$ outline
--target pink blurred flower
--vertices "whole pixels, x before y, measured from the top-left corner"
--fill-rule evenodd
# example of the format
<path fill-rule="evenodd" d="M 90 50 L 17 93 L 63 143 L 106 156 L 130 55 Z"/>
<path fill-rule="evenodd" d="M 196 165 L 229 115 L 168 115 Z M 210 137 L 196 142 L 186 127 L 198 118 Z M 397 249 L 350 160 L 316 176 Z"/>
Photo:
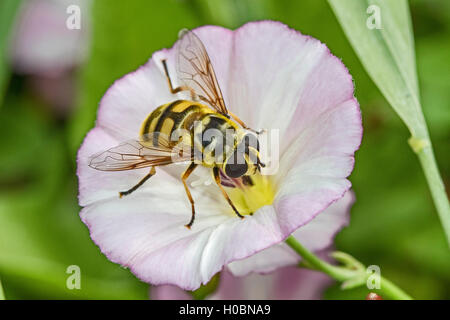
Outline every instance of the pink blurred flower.
<path fill-rule="evenodd" d="M 161 167 L 155 176 L 138 191 L 120 200 L 116 193 L 133 185 L 147 173 L 146 169 L 117 172 L 100 172 L 88 167 L 88 157 L 130 139 L 137 139 L 142 120 L 156 107 L 181 97 L 169 94 L 160 59 L 167 58 L 170 73 L 175 74 L 174 49 L 157 51 L 147 64 L 117 81 L 107 92 L 100 103 L 96 127 L 89 132 L 78 153 L 79 201 L 83 208 L 80 215 L 90 231 L 91 237 L 110 260 L 127 267 L 141 279 L 154 285 L 173 284 L 188 290 L 192 290 L 207 282 L 227 264 L 234 273 L 247 274 L 249 262 L 231 262 L 249 258 L 252 266 L 264 272 L 284 264 L 269 268 L 256 262 L 270 250 L 282 251 L 283 246 L 263 250 L 278 244 L 300 227 L 306 228 L 323 215 L 314 218 L 346 193 L 352 184 L 346 179 L 353 169 L 355 151 L 359 146 L 362 134 L 360 109 L 354 96 L 352 78 L 341 61 L 331 54 L 325 45 L 278 22 L 264 21 L 247 24 L 234 31 L 208 25 L 194 30 L 206 46 L 228 107 L 251 127 L 280 130 L 280 164 L 278 172 L 252 187 L 252 195 L 256 200 L 254 214 L 242 220 L 235 216 L 216 188 L 200 186 L 191 190 L 196 205 L 197 219 L 191 231 L 183 227 L 190 215 L 190 207 L 179 179 Z M 317 234 L 313 226 L 305 235 L 304 244 L 311 249 L 320 238 L 320 243 L 329 245 L 333 234 L 348 222 L 346 215 L 333 217 L 326 223 L 334 232 Z M 292 264 L 293 259 L 287 254 L 281 260 Z"/>
<path fill-rule="evenodd" d="M 75 79 L 74 69 L 84 61 L 88 53 L 90 29 L 89 22 L 90 0 L 33 0 L 24 2 L 17 17 L 10 48 L 9 59 L 14 72 L 27 76 L 28 83 L 32 91 L 39 96 L 59 114 L 63 116 L 67 114 L 73 106 L 73 100 L 75 93 Z M 80 10 L 80 29 L 70 29 L 66 27 L 66 22 L 70 15 L 67 11 L 68 6 L 77 5 Z"/>
<path fill-rule="evenodd" d="M 61 0 L 57 1 L 47 0 L 33 0 L 24 3 L 17 17 L 11 45 L 10 59 L 16 72 L 23 74 L 57 75 L 78 65 L 86 56 L 88 47 L 87 45 L 89 34 L 89 18 L 88 14 L 90 5 L 90 0 Z M 66 27 L 66 22 L 70 14 L 66 12 L 69 5 L 76 5 L 80 8 L 81 14 L 81 29 L 70 29 Z"/>
<path fill-rule="evenodd" d="M 321 298 L 323 291 L 333 282 L 330 278 L 322 273 L 305 269 L 300 269 L 296 267 L 285 267 L 267 275 L 263 275 L 254 273 L 244 277 L 236 277 L 228 272 L 222 272 L 219 285 L 216 291 L 205 299 L 210 300 L 311 300 L 317 300 Z M 165 285 L 150 288 L 150 299 L 157 300 L 189 300 L 193 298 L 191 294 L 173 285 Z"/>

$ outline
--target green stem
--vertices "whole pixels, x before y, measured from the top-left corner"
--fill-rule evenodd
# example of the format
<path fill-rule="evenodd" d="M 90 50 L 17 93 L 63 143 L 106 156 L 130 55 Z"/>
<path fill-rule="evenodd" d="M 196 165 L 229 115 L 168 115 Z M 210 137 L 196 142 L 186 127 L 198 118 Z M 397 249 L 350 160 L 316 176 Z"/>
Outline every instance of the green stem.
<path fill-rule="evenodd" d="M 450 247 L 450 206 L 443 182 L 438 169 L 431 144 L 428 139 L 420 140 L 412 138 L 409 141 L 410 146 L 418 156 L 428 184 L 439 216 L 449 245 Z"/>
<path fill-rule="evenodd" d="M 0 300 L 5 300 L 5 297 L 1 281 L 1 278 L 0 280 Z"/>
<path fill-rule="evenodd" d="M 315 270 L 321 271 L 338 281 L 345 282 L 356 281 L 359 285 L 366 284 L 367 279 L 370 275 L 365 272 L 365 270 L 355 269 L 351 269 L 344 267 L 332 265 L 318 257 L 299 243 L 293 236 L 289 236 L 285 242 L 297 253 L 303 258 L 305 262 Z M 379 290 L 381 297 L 398 300 L 411 300 L 412 298 L 401 289 L 387 279 L 382 276 L 380 280 L 381 286 Z M 363 265 L 355 260 L 354 263 L 361 266 Z"/>

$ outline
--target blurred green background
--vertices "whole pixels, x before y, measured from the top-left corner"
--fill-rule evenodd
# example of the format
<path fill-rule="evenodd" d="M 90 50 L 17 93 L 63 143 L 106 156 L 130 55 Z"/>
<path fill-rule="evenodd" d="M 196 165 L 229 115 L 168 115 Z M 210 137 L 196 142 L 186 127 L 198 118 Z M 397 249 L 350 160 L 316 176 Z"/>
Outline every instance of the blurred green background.
<path fill-rule="evenodd" d="M 423 174 L 416 157 L 407 144 L 409 133 L 365 72 L 326 1 L 322 0 L 226 0 L 222 1 L 190 0 L 149 1 L 145 0 L 79 2 L 89 7 L 82 15 L 90 38 L 78 45 L 86 46 L 88 53 L 83 59 L 57 74 L 64 77 L 64 89 L 55 74 L 51 75 L 50 92 L 57 90 L 63 97 L 62 101 L 43 93 L 38 84 L 49 79 L 47 74 L 18 70 L 14 58 L 14 43 L 24 7 L 35 0 L 19 1 L 2 0 L 0 4 L 0 140 L 0 276 L 7 299 L 85 298 L 90 299 L 148 299 L 148 286 L 138 280 L 128 271 L 108 261 L 90 239 L 88 231 L 79 218 L 75 156 L 84 136 L 94 124 L 98 102 L 113 81 L 144 64 L 155 50 L 172 46 L 180 29 L 213 24 L 235 29 L 247 21 L 265 19 L 278 20 L 327 44 L 333 54 L 341 58 L 353 76 L 363 115 L 364 135 L 361 147 L 356 156 L 356 166 L 351 178 L 357 199 L 351 213 L 351 224 L 338 235 L 335 247 L 353 255 L 367 265 L 379 265 L 383 276 L 393 281 L 416 299 L 450 299 L 450 254 Z M 450 182 L 450 40 L 450 2 L 446 0 L 415 0 L 410 3 L 415 36 L 418 71 L 423 106 L 441 173 L 448 189 Z M 368 293 L 366 288 L 342 291 L 336 283 L 325 292 L 325 299 L 363 299 Z M 81 290 L 67 290 L 66 285 L 66 267 L 77 264 L 82 270 Z M 67 17 L 64 5 L 62 14 Z"/>

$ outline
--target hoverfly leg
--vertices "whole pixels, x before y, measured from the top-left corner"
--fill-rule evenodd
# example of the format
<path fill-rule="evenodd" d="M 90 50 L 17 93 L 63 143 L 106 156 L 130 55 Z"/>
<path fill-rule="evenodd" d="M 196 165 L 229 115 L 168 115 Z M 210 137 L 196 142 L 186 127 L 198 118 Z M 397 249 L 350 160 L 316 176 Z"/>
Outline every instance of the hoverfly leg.
<path fill-rule="evenodd" d="M 119 197 L 122 198 L 122 197 L 130 194 L 136 190 L 141 186 L 151 177 L 156 173 L 155 167 L 152 167 L 149 173 L 134 186 L 128 190 L 127 191 L 119 192 Z"/>
<path fill-rule="evenodd" d="M 161 62 L 162 62 L 166 78 L 168 83 L 169 89 L 172 94 L 175 94 L 182 91 L 190 91 L 192 101 L 193 100 L 197 100 L 197 97 L 194 91 L 190 88 L 186 86 L 181 86 L 174 88 L 173 87 L 172 83 L 168 70 L 166 59 L 161 60 Z"/>
<path fill-rule="evenodd" d="M 192 214 L 191 219 L 189 223 L 185 225 L 188 229 L 190 229 L 194 222 L 195 218 L 195 210 L 194 201 L 190 192 L 187 185 L 186 181 L 187 179 L 197 166 L 193 161 L 189 166 L 183 173 L 181 177 L 186 193 L 191 204 L 192 210 Z"/>
<path fill-rule="evenodd" d="M 213 169 L 214 178 L 223 195 L 232 208 L 236 214 L 236 215 L 242 219 L 244 219 L 244 215 L 243 217 L 236 208 L 226 192 L 223 188 L 221 181 L 219 168 L 215 167 Z"/>

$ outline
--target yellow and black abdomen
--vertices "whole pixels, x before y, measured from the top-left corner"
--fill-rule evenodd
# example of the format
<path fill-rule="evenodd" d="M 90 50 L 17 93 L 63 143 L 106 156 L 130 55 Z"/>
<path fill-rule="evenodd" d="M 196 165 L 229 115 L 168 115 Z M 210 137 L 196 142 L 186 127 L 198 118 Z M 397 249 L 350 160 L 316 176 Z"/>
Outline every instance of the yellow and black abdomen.
<path fill-rule="evenodd" d="M 152 112 L 142 124 L 140 135 L 143 141 L 147 141 L 155 146 L 159 145 L 159 137 L 162 136 L 175 145 L 179 142 L 171 135 L 177 130 L 182 129 L 189 133 L 190 139 L 189 144 L 195 149 L 201 153 L 204 161 L 202 161 L 204 165 L 212 166 L 214 163 L 213 157 L 218 156 L 215 151 L 222 149 L 222 146 L 218 148 L 207 148 L 213 141 L 209 138 L 208 129 L 218 130 L 222 134 L 222 138 L 225 139 L 227 130 L 237 131 L 238 125 L 225 116 L 216 112 L 209 107 L 205 105 L 190 101 L 184 100 L 178 100 L 159 107 Z M 215 139 L 214 143 L 224 143 L 219 139 Z M 230 143 L 234 146 L 234 140 Z M 178 133 L 175 137 L 177 139 Z"/>
<path fill-rule="evenodd" d="M 184 129 L 190 131 L 192 126 L 195 121 L 201 120 L 205 114 L 214 112 L 206 106 L 185 100 L 178 100 L 159 107 L 152 112 L 143 123 L 141 128 L 140 135 L 144 141 L 148 141 L 148 139 L 153 139 L 153 145 L 158 146 L 158 135 L 153 134 L 156 132 L 170 140 L 174 131 L 178 129 Z M 178 142 L 174 141 L 175 145 Z"/>

